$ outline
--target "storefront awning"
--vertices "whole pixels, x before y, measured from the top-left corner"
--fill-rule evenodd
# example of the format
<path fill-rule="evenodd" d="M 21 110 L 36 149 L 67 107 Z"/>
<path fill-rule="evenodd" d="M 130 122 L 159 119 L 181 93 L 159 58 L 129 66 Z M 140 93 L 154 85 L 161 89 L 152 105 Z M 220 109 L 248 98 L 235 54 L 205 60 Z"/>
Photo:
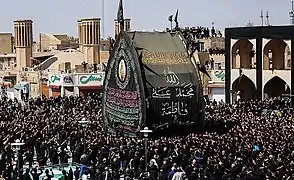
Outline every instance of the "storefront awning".
<path fill-rule="evenodd" d="M 60 85 L 49 85 L 49 88 L 54 89 L 59 89 L 60 87 Z"/>
<path fill-rule="evenodd" d="M 224 88 L 225 86 L 225 84 L 208 84 L 207 87 L 210 88 Z"/>
<path fill-rule="evenodd" d="M 102 89 L 102 86 L 79 86 L 79 89 L 83 90 L 83 89 L 87 90 L 85 89 Z"/>

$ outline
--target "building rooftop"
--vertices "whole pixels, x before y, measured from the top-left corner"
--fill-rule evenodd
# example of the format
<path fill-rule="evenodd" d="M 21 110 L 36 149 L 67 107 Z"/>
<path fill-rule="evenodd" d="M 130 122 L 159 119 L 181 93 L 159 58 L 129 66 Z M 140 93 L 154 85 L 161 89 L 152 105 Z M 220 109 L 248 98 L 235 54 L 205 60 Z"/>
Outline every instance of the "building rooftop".
<path fill-rule="evenodd" d="M 177 32 L 173 33 L 165 32 L 124 32 L 120 34 L 119 39 L 124 37 L 124 33 L 127 35 L 127 39 L 131 40 L 134 47 L 141 49 L 136 52 L 143 52 L 142 56 L 142 60 L 144 65 L 144 72 L 148 83 L 147 87 L 164 87 L 175 86 L 183 84 L 186 82 L 191 82 L 196 83 L 197 79 L 195 75 L 196 73 L 196 54 L 192 59 L 189 55 L 186 48 L 185 40 L 182 35 L 183 34 Z M 173 84 L 167 82 L 165 77 L 168 72 L 168 74 L 172 73 L 179 79 Z"/>
<path fill-rule="evenodd" d="M 11 35 L 12 37 L 12 33 L 9 33 L 1 32 L 0 35 Z"/>
<path fill-rule="evenodd" d="M 287 26 L 263 26 L 243 27 L 235 27 L 225 28 L 225 37 L 235 38 L 239 39 L 243 38 L 251 38 L 253 39 L 257 37 L 258 36 L 265 38 L 285 39 L 292 39 L 293 37 L 294 26 L 290 25 L 285 25 Z"/>
<path fill-rule="evenodd" d="M 131 21 L 131 18 L 124 18 L 124 21 Z M 114 19 L 114 21 L 119 21 L 116 19 Z"/>
<path fill-rule="evenodd" d="M 75 50 L 67 50 L 65 51 L 60 51 L 54 55 L 55 56 L 50 57 L 43 62 L 38 66 L 40 66 L 42 70 L 51 69 L 57 69 L 55 68 L 50 68 L 54 63 L 58 61 L 59 63 L 70 62 L 77 65 L 80 64 L 85 61 L 85 56 L 82 52 Z"/>
<path fill-rule="evenodd" d="M 79 21 L 100 21 L 102 19 L 100 18 L 84 18 Z"/>
<path fill-rule="evenodd" d="M 61 51 L 51 51 L 49 52 L 33 52 L 33 58 L 37 58 L 49 56 L 53 56 Z M 7 57 L 5 58 L 11 58 L 16 57 L 16 54 L 14 53 L 10 54 L 0 54 L 0 57 L 5 57 L 3 58 Z"/>
<path fill-rule="evenodd" d="M 32 23 L 34 21 L 27 19 L 29 20 L 16 20 L 12 21 L 15 23 L 22 22 L 31 22 Z"/>

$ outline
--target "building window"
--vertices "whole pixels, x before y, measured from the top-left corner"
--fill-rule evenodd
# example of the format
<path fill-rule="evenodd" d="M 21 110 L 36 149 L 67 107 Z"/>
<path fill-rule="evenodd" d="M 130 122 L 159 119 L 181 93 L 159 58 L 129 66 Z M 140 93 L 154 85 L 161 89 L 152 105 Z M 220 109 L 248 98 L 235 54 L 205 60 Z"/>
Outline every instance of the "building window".
<path fill-rule="evenodd" d="M 10 67 L 10 63 L 11 59 L 9 58 L 7 58 L 7 66 Z"/>
<path fill-rule="evenodd" d="M 214 70 L 220 70 L 221 68 L 221 63 L 214 63 Z"/>
<path fill-rule="evenodd" d="M 71 63 L 69 62 L 65 62 L 65 71 L 72 69 L 71 68 Z"/>
<path fill-rule="evenodd" d="M 199 45 L 199 50 L 200 52 L 204 52 L 204 42 L 200 42 Z"/>
<path fill-rule="evenodd" d="M 216 62 L 218 63 L 214 63 L 214 70 L 224 70 L 225 68 L 225 62 Z"/>
<path fill-rule="evenodd" d="M 106 44 L 105 46 L 105 44 L 101 44 L 100 49 L 101 51 L 105 51 Z"/>

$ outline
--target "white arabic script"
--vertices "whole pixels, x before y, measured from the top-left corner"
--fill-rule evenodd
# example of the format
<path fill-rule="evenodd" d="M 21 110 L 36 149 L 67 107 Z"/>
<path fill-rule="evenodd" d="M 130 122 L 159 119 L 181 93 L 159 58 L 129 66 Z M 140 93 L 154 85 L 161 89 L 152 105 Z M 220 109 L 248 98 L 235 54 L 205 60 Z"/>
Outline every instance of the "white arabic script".
<path fill-rule="evenodd" d="M 152 98 L 165 98 L 169 99 L 171 95 L 170 90 L 169 91 L 168 87 L 162 87 L 164 88 L 159 87 L 155 87 L 154 89 L 153 87 Z"/>
<path fill-rule="evenodd" d="M 179 85 L 180 81 L 179 83 L 179 79 L 177 75 L 172 71 L 171 71 L 169 67 L 167 65 L 167 69 L 163 71 L 165 78 L 166 82 L 174 85 Z"/>
<path fill-rule="evenodd" d="M 162 103 L 161 115 L 163 116 L 168 115 L 175 115 L 177 114 L 181 116 L 186 116 L 188 113 L 188 105 L 186 103 L 182 102 L 177 102 L 171 101 L 171 103 L 167 102 L 166 103 Z"/>
<path fill-rule="evenodd" d="M 177 87 L 176 90 L 176 97 L 190 97 L 194 96 L 194 92 L 193 88 L 192 83 L 190 83 L 188 84 L 183 87 Z"/>

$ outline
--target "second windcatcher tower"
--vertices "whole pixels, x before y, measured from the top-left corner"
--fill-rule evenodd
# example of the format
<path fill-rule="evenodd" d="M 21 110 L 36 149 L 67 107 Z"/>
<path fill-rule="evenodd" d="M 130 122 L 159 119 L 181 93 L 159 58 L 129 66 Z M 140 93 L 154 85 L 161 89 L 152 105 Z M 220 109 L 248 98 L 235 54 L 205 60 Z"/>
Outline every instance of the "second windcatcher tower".
<path fill-rule="evenodd" d="M 85 54 L 85 59 L 88 64 L 100 64 L 100 25 L 101 19 L 99 18 L 93 18 L 89 19 L 82 19 L 78 21 L 78 28 L 79 44 L 79 48 L 82 53 Z"/>
<path fill-rule="evenodd" d="M 16 63 L 18 68 L 20 69 L 26 67 L 31 67 L 32 64 L 31 59 L 32 55 L 33 37 L 33 29 L 32 24 L 33 26 L 33 21 L 31 20 L 16 20 L 18 21 L 14 21 L 15 44 L 16 58 Z"/>

